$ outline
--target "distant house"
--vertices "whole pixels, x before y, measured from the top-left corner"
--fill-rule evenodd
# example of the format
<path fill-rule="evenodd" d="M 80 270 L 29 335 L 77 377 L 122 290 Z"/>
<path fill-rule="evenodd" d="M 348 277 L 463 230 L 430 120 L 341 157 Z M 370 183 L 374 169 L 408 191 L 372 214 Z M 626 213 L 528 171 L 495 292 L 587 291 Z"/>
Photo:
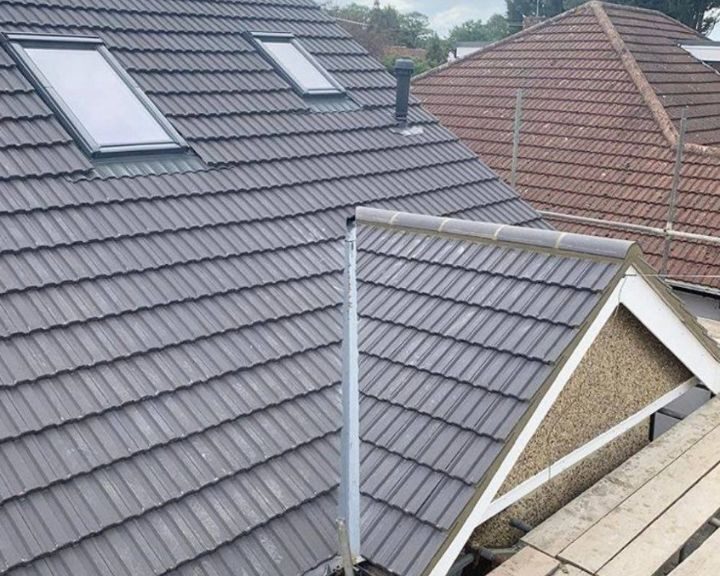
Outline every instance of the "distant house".
<path fill-rule="evenodd" d="M 513 145 L 514 111 L 518 89 L 524 90 L 516 189 L 556 227 L 568 231 L 637 239 L 650 261 L 661 273 L 667 223 L 672 220 L 667 276 L 688 304 L 701 316 L 720 320 L 720 242 L 703 240 L 705 236 L 720 237 L 720 76 L 717 71 L 720 47 L 667 16 L 657 12 L 593 1 L 489 46 L 467 58 L 418 77 L 412 92 L 471 148 L 495 170 L 509 180 Z M 682 111 L 687 107 L 689 119 L 675 212 L 669 208 Z"/>
<path fill-rule="evenodd" d="M 542 488 L 543 469 L 565 469 L 616 438 L 603 465 L 615 463 L 646 442 L 651 413 L 700 382 L 718 392 L 717 350 L 652 273 L 632 243 L 559 233 L 415 101 L 396 110 L 396 80 L 312 2 L 193 0 L 9 1 L 0 5 L 0 573 L 57 576 L 324 575 L 340 566 L 338 509 L 343 452 L 342 367 L 344 251 L 348 217 L 358 220 L 359 368 L 359 483 L 353 487 L 363 537 L 354 559 L 405 576 L 446 573 L 476 526 L 495 517 L 500 528 L 476 533 L 504 537 L 502 515 Z M 566 493 L 580 489 L 571 476 Z"/>
<path fill-rule="evenodd" d="M 487 41 L 469 41 L 467 42 L 457 42 L 451 54 L 449 61 L 466 57 L 478 51 L 489 44 L 491 43 Z"/>

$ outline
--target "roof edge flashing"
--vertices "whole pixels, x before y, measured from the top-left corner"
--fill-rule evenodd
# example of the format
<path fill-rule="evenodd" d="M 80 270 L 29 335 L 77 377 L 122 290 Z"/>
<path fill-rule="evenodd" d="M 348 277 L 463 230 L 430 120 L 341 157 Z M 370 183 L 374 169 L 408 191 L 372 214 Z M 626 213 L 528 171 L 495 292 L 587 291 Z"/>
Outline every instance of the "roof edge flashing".
<path fill-rule="evenodd" d="M 487 242 L 512 244 L 543 251 L 558 251 L 579 255 L 621 260 L 625 260 L 637 244 L 631 241 L 516 226 L 410 213 L 365 207 L 357 207 L 356 218 L 359 223 L 416 231 L 432 234 L 445 234 L 465 237 Z"/>

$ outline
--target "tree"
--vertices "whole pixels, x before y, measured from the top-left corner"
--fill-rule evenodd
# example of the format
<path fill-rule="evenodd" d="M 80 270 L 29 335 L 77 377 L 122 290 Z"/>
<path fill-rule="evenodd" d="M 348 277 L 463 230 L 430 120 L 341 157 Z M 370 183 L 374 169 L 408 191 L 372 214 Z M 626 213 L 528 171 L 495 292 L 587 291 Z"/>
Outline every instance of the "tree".
<path fill-rule="evenodd" d="M 430 40 L 433 34 L 430 28 L 428 17 L 420 12 L 415 11 L 407 14 L 400 14 L 398 17 L 398 27 L 397 44 L 411 48 L 424 47 L 426 43 Z"/>
<path fill-rule="evenodd" d="M 699 32 L 705 34 L 709 33 L 720 18 L 720 15 L 710 13 L 710 11 L 720 7 L 720 0 L 615 0 L 621 4 L 630 5 L 657 10 L 662 12 L 681 22 Z"/>
<path fill-rule="evenodd" d="M 458 42 L 480 42 L 485 41 L 489 42 L 496 41 L 508 35 L 509 31 L 507 19 L 499 13 L 490 17 L 486 23 L 481 20 L 470 20 L 451 28 L 448 39 L 453 46 Z"/>
<path fill-rule="evenodd" d="M 343 6 L 339 6 L 332 4 L 326 6 L 325 10 L 334 17 L 348 23 L 354 23 L 366 25 L 369 19 L 371 8 L 366 6 L 355 3 Z"/>
<path fill-rule="evenodd" d="M 426 43 L 426 59 L 429 69 L 440 65 L 446 62 L 449 50 L 450 50 L 450 44 L 447 40 L 443 40 L 435 33 L 433 33 Z"/>
<path fill-rule="evenodd" d="M 515 32 L 522 29 L 524 16 L 537 16 L 545 18 L 554 16 L 561 13 L 566 9 L 564 0 L 506 0 L 507 18 L 511 32 Z"/>
<path fill-rule="evenodd" d="M 416 74 L 445 61 L 447 56 L 447 50 L 441 45 L 442 41 L 431 31 L 428 17 L 420 12 L 401 13 L 391 5 L 381 6 L 376 2 L 372 8 L 366 7 L 355 3 L 345 6 L 330 5 L 325 7 L 326 11 L 336 18 L 339 24 L 343 27 L 376 58 L 383 61 L 391 70 L 396 56 L 386 55 L 387 49 L 396 46 L 422 51 L 417 49 L 431 49 L 433 53 L 433 61 L 420 58 L 416 59 Z M 443 57 L 438 56 L 445 49 Z"/>
<path fill-rule="evenodd" d="M 496 41 L 508 36 L 510 32 L 507 18 L 500 14 L 495 14 L 489 18 L 485 25 L 488 41 Z"/>
<path fill-rule="evenodd" d="M 720 19 L 720 14 L 711 13 L 713 9 L 720 8 L 720 0 L 613 0 L 615 3 L 656 10 L 664 13 L 703 34 L 708 34 Z M 566 10 L 577 6 L 586 0 L 506 0 L 507 14 L 507 19 L 513 32 L 521 29 L 524 16 L 533 16 L 537 15 L 545 18 L 554 16 Z"/>

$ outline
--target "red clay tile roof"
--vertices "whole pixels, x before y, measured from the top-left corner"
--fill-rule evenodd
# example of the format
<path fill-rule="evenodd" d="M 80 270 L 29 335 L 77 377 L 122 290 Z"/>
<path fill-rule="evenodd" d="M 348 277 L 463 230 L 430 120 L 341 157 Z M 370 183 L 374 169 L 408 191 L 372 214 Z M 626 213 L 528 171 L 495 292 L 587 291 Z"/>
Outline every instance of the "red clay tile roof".
<path fill-rule="evenodd" d="M 414 94 L 501 176 L 509 178 L 512 149 L 513 118 L 517 89 L 524 89 L 523 114 L 517 186 L 522 195 L 541 210 L 662 228 L 666 225 L 680 119 L 683 107 L 687 106 L 689 121 L 674 230 L 720 237 L 720 73 L 690 55 L 680 43 L 704 41 L 702 36 L 667 16 L 657 12 L 597 2 L 590 2 L 484 49 L 466 58 L 419 77 L 414 84 Z M 684 283 L 719 289 L 720 278 L 698 278 L 702 275 L 720 274 L 720 244 L 672 239 L 668 277 Z M 663 242 L 662 236 L 629 232 L 615 227 L 550 219 L 556 227 L 570 231 L 637 239 L 653 265 L 660 267 Z"/>

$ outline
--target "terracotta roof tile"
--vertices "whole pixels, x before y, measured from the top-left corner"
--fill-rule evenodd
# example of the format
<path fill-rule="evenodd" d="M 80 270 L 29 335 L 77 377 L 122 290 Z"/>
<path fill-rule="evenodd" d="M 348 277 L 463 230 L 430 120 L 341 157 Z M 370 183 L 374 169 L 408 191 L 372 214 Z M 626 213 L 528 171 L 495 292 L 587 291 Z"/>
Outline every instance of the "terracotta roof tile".
<path fill-rule="evenodd" d="M 675 157 L 674 150 L 682 109 L 689 106 L 688 141 L 681 174 L 675 230 L 720 237 L 720 74 L 686 52 L 679 43 L 702 38 L 689 28 L 657 12 L 592 1 L 532 29 L 496 43 L 467 58 L 418 78 L 414 84 L 414 94 L 502 177 L 509 179 L 516 90 L 524 88 L 523 121 L 518 166 L 518 191 L 541 210 L 664 228 Z M 720 245 L 673 240 L 669 273 L 679 280 L 720 289 L 720 280 L 698 278 L 710 265 L 720 267 Z M 640 235 L 605 226 L 587 226 L 557 220 L 552 223 L 565 231 L 636 238 L 653 264 L 659 265 L 663 239 L 653 235 Z M 630 53 L 622 58 L 617 46 L 625 47 Z M 640 87 L 643 83 L 650 88 L 645 93 Z"/>

